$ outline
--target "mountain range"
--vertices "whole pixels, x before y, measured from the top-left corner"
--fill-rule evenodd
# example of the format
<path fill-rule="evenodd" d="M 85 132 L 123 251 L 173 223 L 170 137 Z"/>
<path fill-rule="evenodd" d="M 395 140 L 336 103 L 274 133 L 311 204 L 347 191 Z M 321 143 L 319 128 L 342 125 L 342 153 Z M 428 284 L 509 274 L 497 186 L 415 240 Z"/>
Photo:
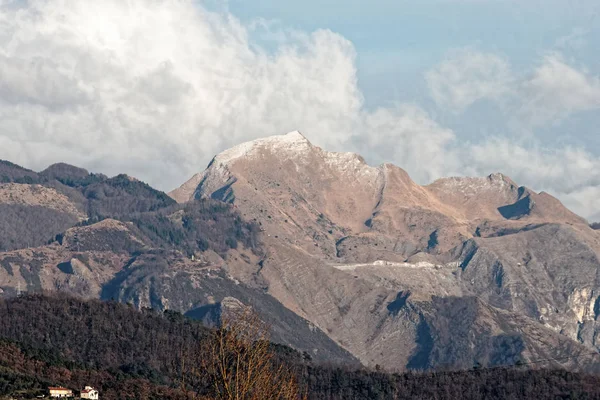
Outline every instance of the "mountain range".
<path fill-rule="evenodd" d="M 209 165 L 171 193 L 163 193 L 126 174 L 111 178 L 65 164 L 57 164 L 37 173 L 3 160 L 0 166 L 0 296 L 11 297 L 27 292 L 60 291 L 88 298 L 113 299 L 143 308 L 178 311 L 209 324 L 217 324 L 222 310 L 240 303 L 253 307 L 272 328 L 274 340 L 310 354 L 316 361 L 384 368 L 390 371 L 456 369 L 523 364 L 595 372 L 599 370 L 600 262 L 600 233 L 549 194 L 523 187 L 500 173 L 481 178 L 447 177 L 424 186 L 415 183 L 404 170 L 389 163 L 373 168 L 357 154 L 329 152 L 311 144 L 300 132 L 294 132 L 241 144 L 216 155 Z"/>

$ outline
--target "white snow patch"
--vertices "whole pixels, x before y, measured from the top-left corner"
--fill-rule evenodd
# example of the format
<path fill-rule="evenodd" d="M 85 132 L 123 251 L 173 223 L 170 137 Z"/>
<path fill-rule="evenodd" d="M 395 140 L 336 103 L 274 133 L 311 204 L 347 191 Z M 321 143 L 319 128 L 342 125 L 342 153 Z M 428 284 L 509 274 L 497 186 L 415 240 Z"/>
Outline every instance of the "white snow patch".
<path fill-rule="evenodd" d="M 294 131 L 283 135 L 276 135 L 258 139 L 240 144 L 222 152 L 214 158 L 215 163 L 223 164 L 227 164 L 239 158 L 251 156 L 257 150 L 263 147 L 269 147 L 274 149 L 287 151 L 293 153 L 300 153 L 307 150 L 312 146 L 308 140 L 298 131 Z"/>
<path fill-rule="evenodd" d="M 370 166 L 357 154 L 353 153 L 329 152 L 312 145 L 299 131 L 295 131 L 282 135 L 276 135 L 258 139 L 240 144 L 222 152 L 216 156 L 213 162 L 214 166 L 218 168 L 222 165 L 225 166 L 240 158 L 251 158 L 256 156 L 261 149 L 270 149 L 277 155 L 285 154 L 286 159 L 293 159 L 302 161 L 306 161 L 308 155 L 312 153 L 316 153 L 320 155 L 328 166 L 340 171 L 357 176 L 367 176 L 373 178 L 377 176 L 379 172 L 378 168 Z"/>
<path fill-rule="evenodd" d="M 378 168 L 370 166 L 357 154 L 353 153 L 324 152 L 324 158 L 325 162 L 328 166 L 344 173 L 351 174 L 354 178 L 363 177 L 369 177 L 374 179 L 379 175 L 380 171 Z"/>
<path fill-rule="evenodd" d="M 410 263 L 404 262 L 400 263 L 381 260 L 378 260 L 372 263 L 344 264 L 332 264 L 330 265 L 339 270 L 348 271 L 353 271 L 359 268 L 370 268 L 377 267 L 406 268 L 432 268 L 436 269 L 445 268 L 456 268 L 460 263 L 454 262 L 443 264 L 436 264 L 424 261 L 415 263 Z"/>

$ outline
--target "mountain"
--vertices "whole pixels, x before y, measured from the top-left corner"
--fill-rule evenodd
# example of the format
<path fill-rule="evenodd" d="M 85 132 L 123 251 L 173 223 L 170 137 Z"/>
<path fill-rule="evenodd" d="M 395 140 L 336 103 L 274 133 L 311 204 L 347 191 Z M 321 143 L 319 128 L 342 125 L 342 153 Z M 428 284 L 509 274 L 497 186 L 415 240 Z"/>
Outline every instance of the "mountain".
<path fill-rule="evenodd" d="M 291 345 L 298 350 L 310 353 L 315 360 L 358 366 L 358 361 L 313 324 L 289 310 L 262 289 L 248 286 L 230 276 L 224 269 L 225 264 L 256 265 L 262 257 L 259 241 L 259 228 L 252 223 L 244 221 L 232 206 L 211 200 L 200 200 L 180 206 L 167 195 L 134 178 L 122 175 L 111 178 L 64 164 L 56 164 L 39 173 L 27 172 L 27 181 L 15 181 L 25 169 L 6 163 L 14 171 L 11 181 L 0 185 L 0 208 L 13 209 L 17 204 L 22 212 L 13 218 L 7 212 L 0 214 L 0 244 L 7 243 L 0 253 L 0 297 L 12 297 L 20 293 L 36 293 L 60 291 L 87 298 L 113 299 L 134 304 L 140 309 L 145 307 L 183 312 L 213 325 L 219 322 L 223 302 L 233 299 L 255 307 L 272 327 L 274 342 Z M 69 216 L 57 222 L 56 214 Z M 19 240 L 7 240 L 17 236 Z"/>
<path fill-rule="evenodd" d="M 374 168 L 357 154 L 328 152 L 310 143 L 300 132 L 240 144 L 215 156 L 208 166 L 168 195 L 124 174 L 111 178 L 65 164 L 56 164 L 38 174 L 5 161 L 0 163 L 0 211 L 0 240 L 0 297 L 13 297 L 18 294 L 60 291 L 85 298 L 121 301 L 139 309 L 174 310 L 212 326 L 219 324 L 221 314 L 232 304 L 250 305 L 272 329 L 273 340 L 307 354 L 317 362 L 384 368 L 391 371 L 465 369 L 480 366 L 530 365 L 593 372 L 600 370 L 599 343 L 600 290 L 599 279 L 600 233 L 550 195 L 520 186 L 502 173 L 478 178 L 443 178 L 425 186 L 415 183 L 404 170 L 388 163 Z"/>
<path fill-rule="evenodd" d="M 382 365 L 394 369 L 454 366 L 467 367 L 476 363 L 496 365 L 540 358 L 557 358 L 589 353 L 595 348 L 600 289 L 598 282 L 599 234 L 550 195 L 522 187 L 500 173 L 481 178 L 444 178 L 423 187 L 413 182 L 405 171 L 389 163 L 372 168 L 357 154 L 327 152 L 311 144 L 301 133 L 295 132 L 242 144 L 217 155 L 207 168 L 169 195 L 181 203 L 195 199 L 213 199 L 233 204 L 244 219 L 257 223 L 263 232 L 264 259 L 251 269 L 246 265 L 226 265 L 229 274 L 249 285 L 262 286 L 285 306 L 313 323 L 367 365 Z M 571 367 L 597 368 L 597 358 L 570 359 L 561 364 Z"/>

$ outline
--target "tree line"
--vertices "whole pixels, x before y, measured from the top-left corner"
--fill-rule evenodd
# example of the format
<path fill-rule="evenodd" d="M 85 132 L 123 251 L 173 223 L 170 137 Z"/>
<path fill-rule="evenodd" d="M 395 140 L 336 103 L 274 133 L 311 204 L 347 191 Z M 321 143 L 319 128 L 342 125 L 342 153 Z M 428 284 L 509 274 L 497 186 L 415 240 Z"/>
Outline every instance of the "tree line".
<path fill-rule="evenodd" d="M 561 370 L 537 370 L 524 367 L 485 369 L 462 371 L 389 373 L 382 370 L 357 369 L 344 366 L 316 364 L 304 355 L 288 347 L 270 343 L 268 327 L 249 309 L 241 308 L 224 315 L 220 329 L 210 329 L 175 312 L 159 312 L 148 309 L 137 311 L 132 306 L 111 302 L 89 301 L 58 295 L 47 296 L 38 295 L 0 300 L 0 395 L 20 393 L 34 396 L 50 384 L 77 388 L 87 384 L 98 387 L 104 399 L 324 399 L 475 399 L 576 398 L 587 399 L 600 398 L 600 377 Z"/>

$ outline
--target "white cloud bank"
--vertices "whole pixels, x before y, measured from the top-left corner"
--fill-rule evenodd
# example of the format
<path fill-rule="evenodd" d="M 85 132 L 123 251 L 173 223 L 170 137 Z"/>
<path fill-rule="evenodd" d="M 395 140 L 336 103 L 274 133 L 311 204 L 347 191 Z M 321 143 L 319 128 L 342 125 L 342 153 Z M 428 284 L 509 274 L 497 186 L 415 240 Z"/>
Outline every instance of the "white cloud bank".
<path fill-rule="evenodd" d="M 113 173 L 127 170 L 163 188 L 173 187 L 192 172 L 204 166 L 215 152 L 244 140 L 299 128 L 328 132 L 326 142 L 338 143 L 348 133 L 361 107 L 361 97 L 357 88 L 352 45 L 342 37 L 327 31 L 318 31 L 308 35 L 298 35 L 272 56 L 249 43 L 247 30 L 233 16 L 210 13 L 188 1 L 136 0 L 105 0 L 98 2 L 31 0 L 21 8 L 3 1 L 0 16 L 0 155 L 38 169 L 60 159 Z"/>
<path fill-rule="evenodd" d="M 511 176 L 518 182 L 540 190 L 545 190 L 557 196 L 576 212 L 593 220 L 600 220 L 600 159 L 581 148 L 567 147 L 555 148 L 543 147 L 533 134 L 526 138 L 534 143 L 527 146 L 519 138 L 519 132 L 531 132 L 537 128 L 558 123 L 576 113 L 600 109 L 600 79 L 584 69 L 579 69 L 567 63 L 559 53 L 551 53 L 542 58 L 540 63 L 528 74 L 517 76 L 511 71 L 510 65 L 503 57 L 470 49 L 460 49 L 449 53 L 448 57 L 425 74 L 431 97 L 439 108 L 459 114 L 475 103 L 482 100 L 494 101 L 500 105 L 496 112 L 503 113 L 505 118 L 515 130 L 515 134 L 504 137 L 492 137 L 481 143 L 463 146 L 454 150 L 463 154 L 459 157 L 463 162 L 460 171 L 465 174 L 482 174 L 491 171 L 501 171 Z"/>
<path fill-rule="evenodd" d="M 589 197 L 600 188 L 598 160 L 578 149 L 548 150 L 526 147 L 499 137 L 474 145 L 459 142 L 452 131 L 437 124 L 418 105 L 404 104 L 368 112 L 357 84 L 354 49 L 351 43 L 331 31 L 281 33 L 280 46 L 273 54 L 250 42 L 248 28 L 228 13 L 210 13 L 189 0 L 106 0 L 95 2 L 58 0 L 0 1 L 0 157 L 40 170 L 52 162 L 65 161 L 110 174 L 126 172 L 163 189 L 171 189 L 202 168 L 216 152 L 245 140 L 300 129 L 315 143 L 332 150 L 357 150 L 375 162 L 392 161 L 408 170 L 420 183 L 451 174 L 485 174 L 496 171 L 506 172 L 522 183 L 557 194 L 578 212 L 588 216 L 600 210 L 600 204 Z M 431 84 L 439 89 L 439 102 L 460 109 L 486 97 L 502 97 L 513 79 L 506 61 L 487 54 L 472 61 L 449 62 L 430 77 Z M 474 72 L 473 82 L 453 74 L 458 67 Z M 540 70 L 539 79 L 533 78 L 528 88 L 539 93 L 537 85 L 544 82 L 545 71 Z M 572 108 L 580 108 L 594 97 L 593 90 L 587 101 L 568 100 Z M 458 90 L 442 81 L 448 73 Z M 491 66 L 491 75 L 481 72 Z M 588 75 L 584 83 L 595 83 Z"/>
<path fill-rule="evenodd" d="M 460 113 L 477 101 L 484 99 L 499 100 L 510 94 L 514 80 L 509 63 L 504 59 L 497 55 L 489 53 L 484 53 L 469 49 L 460 49 L 453 52 L 441 63 L 426 73 L 426 80 L 433 99 L 440 108 Z"/>
<path fill-rule="evenodd" d="M 559 53 L 552 53 L 545 56 L 536 68 L 527 75 L 515 76 L 508 61 L 504 58 L 491 53 L 486 53 L 471 49 L 458 49 L 449 53 L 445 60 L 425 73 L 425 77 L 430 95 L 440 109 L 461 113 L 478 101 L 488 100 L 500 103 L 504 112 L 517 123 L 528 130 L 558 122 L 575 113 L 585 111 L 600 109 L 600 78 L 591 75 L 568 64 Z"/>
<path fill-rule="evenodd" d="M 521 84 L 521 97 L 523 101 L 520 111 L 521 116 L 533 126 L 543 125 L 557 122 L 574 113 L 600 109 L 600 79 L 567 64 L 558 53 L 545 56 L 543 61 L 535 70 L 531 77 Z"/>

